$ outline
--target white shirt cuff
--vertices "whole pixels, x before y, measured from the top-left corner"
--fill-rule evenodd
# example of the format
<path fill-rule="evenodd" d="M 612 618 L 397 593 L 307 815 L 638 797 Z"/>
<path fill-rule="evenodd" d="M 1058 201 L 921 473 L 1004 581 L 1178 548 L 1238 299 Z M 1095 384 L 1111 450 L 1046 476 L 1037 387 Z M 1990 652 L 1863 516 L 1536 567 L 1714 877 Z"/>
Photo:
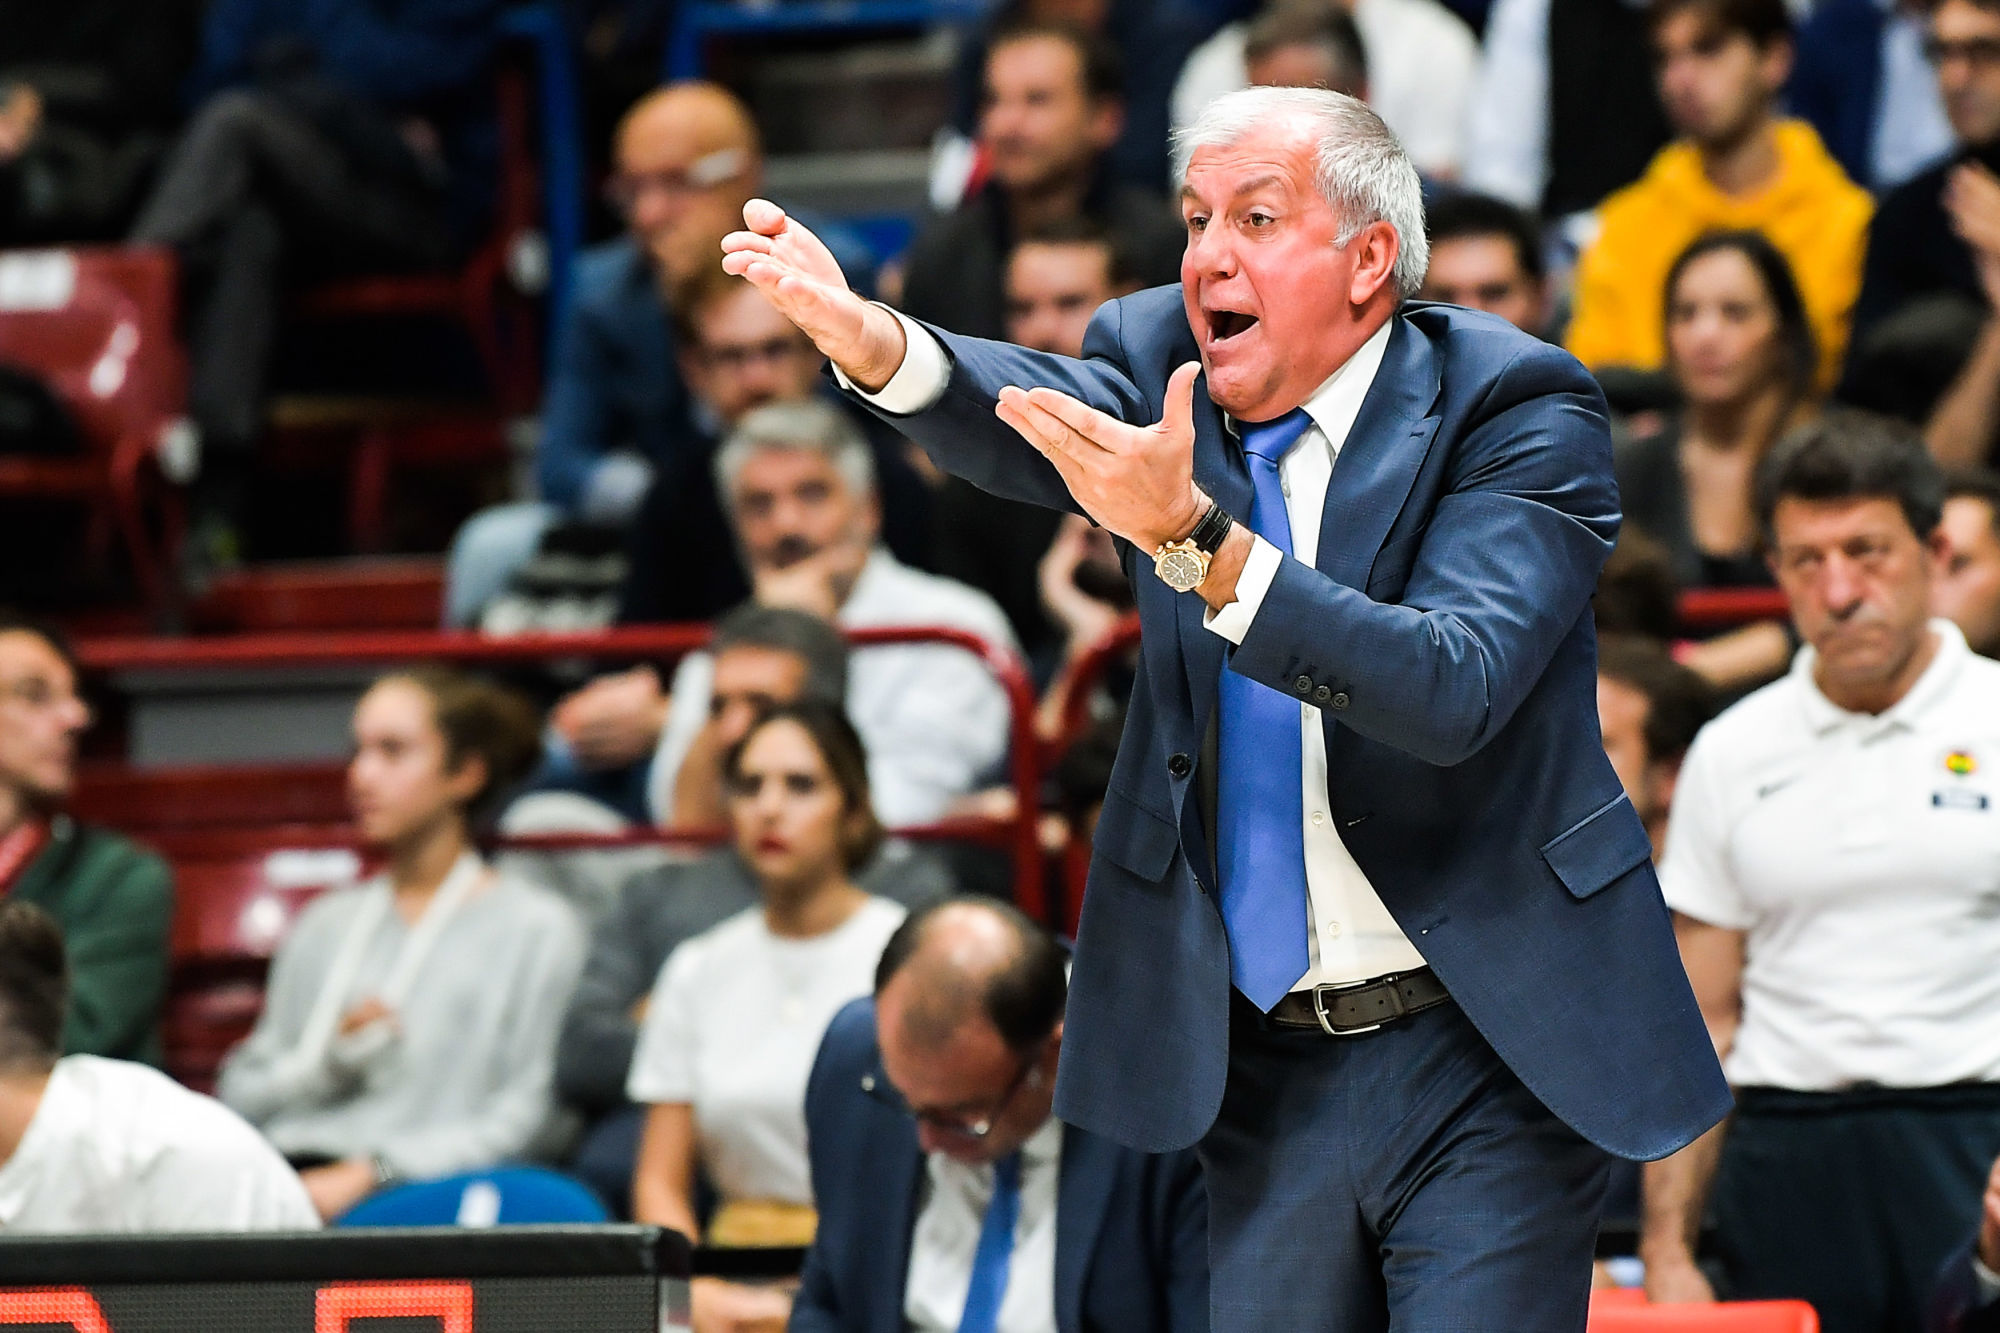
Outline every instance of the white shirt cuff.
<path fill-rule="evenodd" d="M 1984 1263 L 1975 1249 L 1972 1259 L 1972 1266 L 1979 1291 L 1980 1302 L 1982 1306 L 2000 1301 L 2000 1274 L 1997 1274 Z"/>
<path fill-rule="evenodd" d="M 949 368 L 943 348 L 930 332 L 903 314 L 877 302 L 894 316 L 903 327 L 906 339 L 906 351 L 902 364 L 879 392 L 873 393 L 858 388 L 836 365 L 832 370 L 840 387 L 855 393 L 869 404 L 898 415 L 910 415 L 929 409 L 944 392 L 949 380 Z"/>
<path fill-rule="evenodd" d="M 1241 645 L 1282 563 L 1283 555 L 1276 547 L 1260 536 L 1253 536 L 1253 546 L 1238 577 L 1234 600 L 1219 610 L 1210 610 L 1205 613 L 1203 626 L 1234 644 Z"/>

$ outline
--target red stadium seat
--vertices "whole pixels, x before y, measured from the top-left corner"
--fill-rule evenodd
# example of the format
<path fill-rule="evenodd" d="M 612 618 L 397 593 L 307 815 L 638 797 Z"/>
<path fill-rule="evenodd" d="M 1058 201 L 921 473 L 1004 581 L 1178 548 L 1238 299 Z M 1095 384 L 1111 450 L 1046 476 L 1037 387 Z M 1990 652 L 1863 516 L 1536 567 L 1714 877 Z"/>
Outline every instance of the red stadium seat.
<path fill-rule="evenodd" d="M 1819 1320 L 1811 1305 L 1798 1301 L 1730 1302 L 1710 1304 L 1649 1305 L 1594 1301 L 1587 1326 L 1589 1333 L 1819 1333 Z"/>
<path fill-rule="evenodd" d="M 349 815 L 342 764 L 290 764 L 224 765 L 153 769 L 101 764 L 83 767 L 69 809 L 79 818 L 114 828 L 141 839 L 157 840 L 158 835 L 203 829 L 315 825 L 345 826 Z"/>
<path fill-rule="evenodd" d="M 184 411 L 187 369 L 176 335 L 176 267 L 168 251 L 118 247 L 8 253 L 0 258 L 0 361 L 36 373 L 77 419 L 86 449 L 79 457 L 0 457 L 0 496 L 82 500 L 93 508 L 93 534 L 101 548 L 114 528 L 125 546 L 141 591 L 157 615 L 166 615 L 175 596 L 174 561 L 178 545 L 177 498 L 160 486 L 163 513 L 157 538 L 147 520 L 147 489 L 160 483 L 159 459 Z"/>

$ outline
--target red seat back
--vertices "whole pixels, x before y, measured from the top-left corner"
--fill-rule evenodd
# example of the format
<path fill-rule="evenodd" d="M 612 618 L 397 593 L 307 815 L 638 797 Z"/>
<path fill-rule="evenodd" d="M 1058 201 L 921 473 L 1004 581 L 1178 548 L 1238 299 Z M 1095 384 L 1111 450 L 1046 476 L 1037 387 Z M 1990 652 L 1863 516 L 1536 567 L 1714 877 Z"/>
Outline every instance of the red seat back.
<path fill-rule="evenodd" d="M 1587 1326 L 1590 1333 L 1819 1333 L 1819 1319 L 1810 1305 L 1800 1301 L 1764 1301 L 1705 1304 L 1652 1305 L 1605 1302 L 1593 1304 Z"/>
<path fill-rule="evenodd" d="M 222 828 L 268 828 L 287 825 L 345 825 L 349 818 L 344 767 L 338 764 L 276 764 L 193 766 L 165 769 L 135 768 L 120 764 L 87 766 L 81 773 L 69 807 L 78 817 L 150 840 L 163 833 Z"/>
<path fill-rule="evenodd" d="M 0 361 L 36 373 L 75 415 L 89 444 L 105 452 L 123 438 L 155 439 L 161 427 L 181 414 L 185 398 L 185 368 L 175 329 L 175 262 L 166 250 L 108 247 L 0 253 Z"/>

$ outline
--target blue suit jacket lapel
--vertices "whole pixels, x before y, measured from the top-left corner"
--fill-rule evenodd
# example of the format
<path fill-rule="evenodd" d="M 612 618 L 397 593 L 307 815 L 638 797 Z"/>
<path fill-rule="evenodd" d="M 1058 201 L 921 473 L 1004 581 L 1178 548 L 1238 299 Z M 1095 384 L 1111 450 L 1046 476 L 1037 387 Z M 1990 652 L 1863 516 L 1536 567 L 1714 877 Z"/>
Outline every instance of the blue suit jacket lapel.
<path fill-rule="evenodd" d="M 1365 592 L 1370 569 L 1395 520 L 1402 511 L 1437 429 L 1438 420 L 1427 415 L 1438 394 L 1441 379 L 1429 342 L 1399 315 L 1393 325 L 1383 360 L 1333 468 L 1324 507 L 1315 564 L 1318 569 L 1348 587 Z"/>
<path fill-rule="evenodd" d="M 1084 1295 L 1091 1262 L 1095 1256 L 1115 1183 L 1119 1150 L 1112 1144 L 1077 1127 L 1064 1126 L 1057 1192 L 1056 1253 L 1054 1284 L 1057 1333 L 1079 1333 L 1083 1328 Z"/>
<path fill-rule="evenodd" d="M 875 1309 L 876 1318 L 869 1333 L 903 1333 L 905 1323 L 903 1311 L 912 1243 L 925 1160 L 918 1139 L 914 1121 L 889 1106 L 870 1104 L 866 1113 L 879 1118 L 878 1139 L 884 1149 L 877 1163 L 876 1192 L 884 1212 L 876 1235 L 883 1243 L 865 1239 L 861 1244 L 863 1272 L 855 1290 L 884 1294 L 886 1301 Z M 878 1086 L 890 1086 L 878 1058 L 871 1073 Z"/>

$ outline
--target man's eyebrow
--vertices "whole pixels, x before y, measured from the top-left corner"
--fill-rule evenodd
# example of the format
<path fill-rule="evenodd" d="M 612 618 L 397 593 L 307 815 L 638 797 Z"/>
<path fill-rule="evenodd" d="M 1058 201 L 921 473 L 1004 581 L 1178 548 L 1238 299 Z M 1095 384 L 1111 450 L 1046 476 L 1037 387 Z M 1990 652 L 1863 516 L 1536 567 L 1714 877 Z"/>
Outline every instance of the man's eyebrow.
<path fill-rule="evenodd" d="M 1286 185 L 1284 178 L 1275 174 L 1266 174 L 1243 182 L 1232 191 L 1230 197 L 1235 199 L 1273 186 L 1282 187 Z M 1181 202 L 1202 202 L 1191 186 L 1183 185 L 1180 194 Z"/>

